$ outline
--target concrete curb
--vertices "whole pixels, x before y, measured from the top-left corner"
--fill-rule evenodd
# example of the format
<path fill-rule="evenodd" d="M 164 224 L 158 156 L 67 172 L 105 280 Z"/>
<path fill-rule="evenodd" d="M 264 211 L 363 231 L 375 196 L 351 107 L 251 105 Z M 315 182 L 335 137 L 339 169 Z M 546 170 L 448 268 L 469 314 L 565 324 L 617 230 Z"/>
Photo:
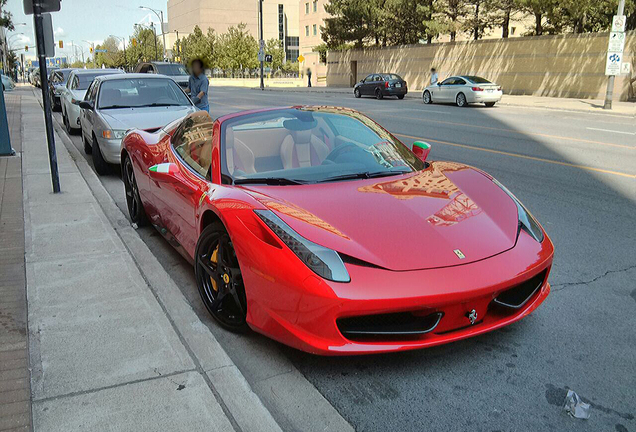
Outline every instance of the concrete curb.
<path fill-rule="evenodd" d="M 279 375 L 274 382 L 260 382 L 256 384 L 261 395 L 265 393 L 275 395 L 266 401 L 261 400 L 206 326 L 199 319 L 173 280 L 132 227 L 129 221 L 113 200 L 91 167 L 73 144 L 60 123 L 54 118 L 56 134 L 60 138 L 107 218 L 124 244 L 157 299 L 172 319 L 186 345 L 225 405 L 242 431 L 259 431 L 280 430 L 279 424 L 286 430 L 319 431 L 354 431 L 351 426 L 302 374 L 292 366 L 289 372 Z M 288 409 L 295 409 L 289 414 Z"/>

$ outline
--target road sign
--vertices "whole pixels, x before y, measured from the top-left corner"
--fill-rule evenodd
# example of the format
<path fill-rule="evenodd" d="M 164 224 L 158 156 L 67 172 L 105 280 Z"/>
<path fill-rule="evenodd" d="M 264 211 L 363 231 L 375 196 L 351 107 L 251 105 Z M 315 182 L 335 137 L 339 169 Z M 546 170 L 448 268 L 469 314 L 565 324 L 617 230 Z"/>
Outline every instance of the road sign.
<path fill-rule="evenodd" d="M 608 47 L 608 52 L 615 53 L 623 53 L 624 49 L 625 41 L 625 32 L 611 32 L 610 35 Z"/>
<path fill-rule="evenodd" d="M 623 62 L 621 65 L 621 69 L 620 71 L 621 75 L 630 75 L 631 65 L 629 62 Z"/>
<path fill-rule="evenodd" d="M 109 51 L 106 49 L 94 49 L 94 52 L 97 53 L 106 53 Z"/>
<path fill-rule="evenodd" d="M 40 5 L 42 13 L 47 12 L 56 12 L 60 10 L 60 0 L 39 0 Z M 23 7 L 25 15 L 33 14 L 33 0 L 23 0 Z"/>
<path fill-rule="evenodd" d="M 614 32 L 624 32 L 625 30 L 626 18 L 624 15 L 615 15 L 614 17 L 613 15 L 612 27 L 611 31 Z"/>
<path fill-rule="evenodd" d="M 44 42 L 44 55 L 47 57 L 55 57 L 55 45 L 52 23 L 51 15 L 48 13 L 42 13 L 41 15 L 43 19 L 42 21 Z M 39 56 L 39 50 L 38 53 Z"/>
<path fill-rule="evenodd" d="M 607 53 L 607 57 L 605 75 L 612 76 L 619 75 L 621 70 L 622 57 L 622 53 L 612 53 Z"/>
<path fill-rule="evenodd" d="M 260 42 L 259 46 L 261 50 L 264 50 L 265 46 L 265 42 L 264 40 L 260 40 Z"/>
<path fill-rule="evenodd" d="M 302 54 L 300 55 L 299 55 L 297 59 L 300 63 L 304 62 L 305 58 Z"/>
<path fill-rule="evenodd" d="M 268 62 L 272 62 L 273 58 L 271 54 L 266 54 L 265 56 L 265 60 L 263 61 Z"/>

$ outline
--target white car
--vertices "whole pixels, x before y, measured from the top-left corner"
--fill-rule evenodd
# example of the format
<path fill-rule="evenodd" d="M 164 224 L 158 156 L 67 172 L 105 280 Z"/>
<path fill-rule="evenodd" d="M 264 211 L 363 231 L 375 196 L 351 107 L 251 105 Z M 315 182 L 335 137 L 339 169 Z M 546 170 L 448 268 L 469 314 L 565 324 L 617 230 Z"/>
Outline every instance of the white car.
<path fill-rule="evenodd" d="M 60 97 L 60 102 L 63 120 L 66 130 L 70 134 L 80 131 L 80 121 L 79 117 L 80 113 L 79 103 L 84 99 L 87 90 L 90 85 L 97 76 L 113 74 L 121 74 L 125 72 L 117 69 L 77 69 L 72 71 L 68 78 L 66 85 L 62 90 Z"/>
<path fill-rule="evenodd" d="M 425 88 L 422 95 L 423 101 L 426 105 L 434 102 L 453 103 L 457 104 L 457 106 L 464 107 L 471 103 L 483 103 L 490 108 L 500 101 L 503 93 L 501 86 L 491 82 L 484 78 L 466 75 L 468 76 L 451 76 L 443 81 Z"/>
<path fill-rule="evenodd" d="M 3 74 L 1 76 L 2 83 L 2 87 L 3 91 L 10 91 L 14 89 L 15 88 L 15 84 L 13 80 L 9 77 Z"/>

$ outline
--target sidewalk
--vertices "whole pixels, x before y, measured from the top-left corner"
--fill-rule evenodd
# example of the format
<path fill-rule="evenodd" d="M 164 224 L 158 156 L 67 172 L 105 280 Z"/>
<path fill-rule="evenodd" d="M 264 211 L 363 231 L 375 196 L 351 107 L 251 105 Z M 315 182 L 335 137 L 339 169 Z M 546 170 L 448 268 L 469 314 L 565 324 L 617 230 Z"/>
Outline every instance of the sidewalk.
<path fill-rule="evenodd" d="M 628 102 L 614 101 L 612 110 L 603 110 L 604 100 L 588 99 L 558 98 L 552 97 L 507 95 L 505 93 L 499 104 L 506 106 L 527 107 L 592 113 L 607 114 L 636 117 L 636 102 Z M 353 96 L 353 88 L 331 87 L 294 87 L 282 88 L 266 87 L 264 91 L 325 94 L 340 94 Z M 407 99 L 421 99 L 422 94 L 422 90 L 415 90 L 411 89 L 407 95 Z M 253 88 L 253 90 L 261 90 L 258 88 Z"/>
<path fill-rule="evenodd" d="M 120 212 L 116 226 L 110 223 L 113 203 L 93 195 L 84 177 L 56 134 L 56 144 L 62 194 L 52 194 L 42 109 L 30 89 L 17 89 L 21 98 L 26 271 L 33 430 L 38 431 L 113 430 L 128 431 L 280 431 L 279 427 L 208 329 L 203 325 L 168 275 L 157 265 L 153 274 L 145 274 L 136 260 L 150 261 L 151 253 L 130 255 L 131 237 L 139 238 Z"/>
<path fill-rule="evenodd" d="M 13 148 L 16 152 L 16 156 L 0 157 L 0 430 L 26 432 L 31 430 L 30 388 L 28 367 L 27 318 L 26 287 L 24 253 L 24 223 L 22 201 L 21 146 L 21 135 L 20 96 L 14 92 L 5 92 L 5 99 L 8 116 L 9 130 Z"/>

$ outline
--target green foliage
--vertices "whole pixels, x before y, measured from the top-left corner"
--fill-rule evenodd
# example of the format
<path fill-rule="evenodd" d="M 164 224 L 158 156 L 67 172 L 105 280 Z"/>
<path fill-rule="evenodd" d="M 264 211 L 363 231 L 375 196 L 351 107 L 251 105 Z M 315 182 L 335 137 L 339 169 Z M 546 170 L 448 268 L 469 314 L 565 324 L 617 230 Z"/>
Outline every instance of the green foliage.
<path fill-rule="evenodd" d="M 194 59 L 200 59 L 204 64 L 204 68 L 212 68 L 216 67 L 217 37 L 213 29 L 209 29 L 205 36 L 199 27 L 196 25 L 192 33 L 176 42 L 173 48 L 173 57 L 180 58 L 181 62 L 187 65 Z"/>
<path fill-rule="evenodd" d="M 103 63 L 108 68 L 117 68 L 125 66 L 125 59 L 123 53 L 123 51 L 119 50 L 119 41 L 113 37 L 108 37 L 102 44 L 95 46 L 95 49 L 106 49 L 107 53 L 95 53 L 94 60 L 95 65 L 100 68 Z"/>
<path fill-rule="evenodd" d="M 283 44 L 281 40 L 272 38 L 266 42 L 265 49 L 266 54 L 272 55 L 272 62 L 270 65 L 273 71 L 282 70 L 284 63 L 285 58 L 285 54 Z"/>
<path fill-rule="evenodd" d="M 15 29 L 11 12 L 6 11 L 5 7 L 8 0 L 0 0 L 0 10 L 2 11 L 0 14 L 0 27 L 4 27 L 7 30 L 12 31 Z"/>
<path fill-rule="evenodd" d="M 218 39 L 218 46 L 216 59 L 219 67 L 226 70 L 233 71 L 241 71 L 247 69 L 253 69 L 257 67 L 259 63 L 257 58 L 258 52 L 258 43 L 254 38 L 246 29 L 246 24 L 241 23 L 234 27 L 230 27 L 226 33 L 220 35 Z"/>
<path fill-rule="evenodd" d="M 152 29 L 140 26 L 136 26 L 133 34 L 126 45 L 126 63 L 132 67 L 142 61 L 147 61 L 160 60 L 163 52 L 163 45 L 160 40 L 160 37 L 155 38 L 155 34 Z"/>

